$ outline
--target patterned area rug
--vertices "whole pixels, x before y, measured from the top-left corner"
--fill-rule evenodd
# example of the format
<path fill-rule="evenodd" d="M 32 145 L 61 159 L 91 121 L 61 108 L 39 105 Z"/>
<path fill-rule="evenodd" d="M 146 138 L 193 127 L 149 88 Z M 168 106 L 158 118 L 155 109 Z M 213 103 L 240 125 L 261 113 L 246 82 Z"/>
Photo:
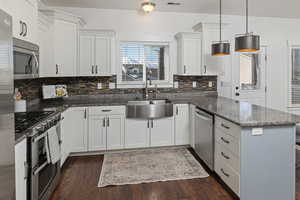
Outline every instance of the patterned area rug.
<path fill-rule="evenodd" d="M 186 148 L 179 148 L 177 149 L 158 149 L 140 150 L 129 152 L 108 154 L 104 156 L 104 160 L 99 182 L 97 187 L 103 187 L 111 185 L 116 185 L 135 184 L 151 182 L 177 180 L 199 178 L 205 178 L 209 176 L 200 164 Z"/>

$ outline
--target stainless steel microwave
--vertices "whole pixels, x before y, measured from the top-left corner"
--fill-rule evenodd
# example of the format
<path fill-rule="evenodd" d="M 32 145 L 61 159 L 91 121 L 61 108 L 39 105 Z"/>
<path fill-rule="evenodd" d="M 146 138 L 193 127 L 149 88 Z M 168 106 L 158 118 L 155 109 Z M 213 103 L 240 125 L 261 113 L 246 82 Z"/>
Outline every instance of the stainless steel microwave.
<path fill-rule="evenodd" d="M 13 46 L 14 76 L 15 79 L 28 79 L 35 78 L 39 77 L 39 46 L 35 44 L 15 38 L 13 40 Z"/>

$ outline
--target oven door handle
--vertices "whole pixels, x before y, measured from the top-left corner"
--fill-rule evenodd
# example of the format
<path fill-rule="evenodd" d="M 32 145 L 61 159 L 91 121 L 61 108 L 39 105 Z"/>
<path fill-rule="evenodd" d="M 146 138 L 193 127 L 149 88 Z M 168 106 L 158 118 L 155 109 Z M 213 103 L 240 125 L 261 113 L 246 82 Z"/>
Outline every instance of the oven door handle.
<path fill-rule="evenodd" d="M 41 166 L 36 169 L 34 169 L 33 174 L 34 175 L 36 175 L 48 165 L 48 161 L 44 162 Z"/>

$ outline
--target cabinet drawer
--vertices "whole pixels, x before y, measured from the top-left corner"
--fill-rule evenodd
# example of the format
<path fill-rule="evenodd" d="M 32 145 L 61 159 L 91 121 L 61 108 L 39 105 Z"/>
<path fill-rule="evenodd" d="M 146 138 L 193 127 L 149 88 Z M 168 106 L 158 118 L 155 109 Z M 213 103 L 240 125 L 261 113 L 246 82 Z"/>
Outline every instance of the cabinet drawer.
<path fill-rule="evenodd" d="M 89 107 L 89 115 L 125 115 L 125 110 L 126 112 L 125 106 L 99 106 L 97 107 Z"/>
<path fill-rule="evenodd" d="M 219 156 L 222 161 L 223 162 L 227 164 L 231 167 L 238 173 L 240 172 L 240 158 L 235 155 L 223 145 L 217 142 L 215 144 L 215 157 Z"/>
<path fill-rule="evenodd" d="M 216 172 L 227 185 L 239 196 L 240 190 L 240 175 L 231 168 L 227 163 L 223 162 L 220 156 L 216 156 L 215 159 L 215 170 Z"/>
<path fill-rule="evenodd" d="M 216 117 L 215 124 L 216 128 L 219 129 L 225 133 L 230 135 L 239 139 L 240 137 L 241 130 L 240 126 L 237 125 L 229 121 L 219 117 Z"/>
<path fill-rule="evenodd" d="M 221 131 L 217 129 L 215 129 L 215 142 L 223 145 L 228 149 L 234 154 L 238 157 L 240 156 L 240 144 L 239 140 L 238 140 L 230 135 L 226 134 Z"/>

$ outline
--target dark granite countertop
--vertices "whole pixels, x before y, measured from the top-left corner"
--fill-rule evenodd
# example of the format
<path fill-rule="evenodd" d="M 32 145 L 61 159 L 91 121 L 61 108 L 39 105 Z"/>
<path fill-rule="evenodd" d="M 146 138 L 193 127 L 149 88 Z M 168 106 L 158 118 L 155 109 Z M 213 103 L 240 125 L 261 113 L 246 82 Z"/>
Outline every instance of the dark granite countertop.
<path fill-rule="evenodd" d="M 174 104 L 185 103 L 189 103 L 194 105 L 201 109 L 206 111 L 210 113 L 228 120 L 242 127 L 254 127 L 271 126 L 294 125 L 297 123 L 300 123 L 300 116 L 295 115 L 280 111 L 259 106 L 250 104 L 246 102 L 238 101 L 231 99 L 214 95 L 206 95 L 204 96 L 193 96 L 189 97 L 185 96 L 177 97 L 179 96 L 169 97 L 169 98 Z M 86 97 L 69 100 L 48 102 L 43 102 L 29 108 L 28 111 L 53 111 L 62 112 L 69 107 L 78 107 L 99 106 L 103 106 L 126 105 L 128 101 L 136 99 L 130 98 L 119 98 L 103 99 L 89 98 Z"/>

